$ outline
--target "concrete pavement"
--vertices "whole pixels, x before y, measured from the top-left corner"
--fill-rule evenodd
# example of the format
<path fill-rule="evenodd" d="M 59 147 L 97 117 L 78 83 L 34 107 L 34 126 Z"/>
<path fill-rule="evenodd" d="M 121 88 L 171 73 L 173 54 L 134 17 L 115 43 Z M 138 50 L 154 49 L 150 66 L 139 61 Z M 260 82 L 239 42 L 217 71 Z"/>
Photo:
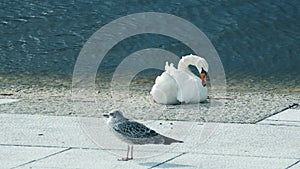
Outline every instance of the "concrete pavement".
<path fill-rule="evenodd" d="M 127 145 L 117 139 L 108 129 L 103 118 L 79 118 L 75 117 L 17 114 L 0 114 L 0 168 L 30 168 L 34 169 L 47 168 L 64 168 L 68 169 L 81 168 L 87 169 L 108 168 L 128 168 L 132 169 L 153 168 L 181 168 L 185 169 L 212 168 L 220 168 L 225 169 L 238 168 L 293 169 L 300 168 L 300 109 L 290 109 L 255 124 L 208 123 L 187 122 L 177 121 L 144 121 L 143 123 L 161 133 L 184 141 L 184 144 L 174 144 L 170 146 L 156 145 L 134 146 L 134 160 L 125 162 L 116 160 L 126 154 Z"/>

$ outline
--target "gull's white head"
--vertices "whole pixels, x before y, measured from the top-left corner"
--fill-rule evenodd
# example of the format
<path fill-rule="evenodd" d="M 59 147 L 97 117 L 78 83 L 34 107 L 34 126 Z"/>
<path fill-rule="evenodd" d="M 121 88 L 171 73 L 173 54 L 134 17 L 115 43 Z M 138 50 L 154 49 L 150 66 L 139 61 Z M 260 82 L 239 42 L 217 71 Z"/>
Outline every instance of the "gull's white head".
<path fill-rule="evenodd" d="M 107 114 L 103 114 L 104 117 L 108 118 L 108 123 L 112 121 L 116 121 L 120 120 L 125 119 L 122 112 L 119 110 L 113 110 L 111 111 Z"/>

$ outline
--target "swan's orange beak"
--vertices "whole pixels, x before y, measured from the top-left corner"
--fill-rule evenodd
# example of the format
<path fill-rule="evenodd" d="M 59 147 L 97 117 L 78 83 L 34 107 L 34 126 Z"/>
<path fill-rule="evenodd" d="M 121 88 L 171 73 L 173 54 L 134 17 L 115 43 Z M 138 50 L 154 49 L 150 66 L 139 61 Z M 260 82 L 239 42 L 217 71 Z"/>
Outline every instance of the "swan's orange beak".
<path fill-rule="evenodd" d="M 202 84 L 205 88 L 206 84 L 206 73 L 204 72 L 203 71 L 200 75 L 202 82 Z"/>

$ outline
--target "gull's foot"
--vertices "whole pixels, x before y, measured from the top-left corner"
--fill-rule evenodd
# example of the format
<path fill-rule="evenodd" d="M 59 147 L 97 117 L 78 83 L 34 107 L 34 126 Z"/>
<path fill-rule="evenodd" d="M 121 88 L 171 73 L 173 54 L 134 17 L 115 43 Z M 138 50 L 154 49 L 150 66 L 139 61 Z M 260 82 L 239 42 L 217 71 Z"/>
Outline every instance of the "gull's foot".
<path fill-rule="evenodd" d="M 118 161 L 128 161 L 133 159 L 134 158 L 129 158 L 128 157 L 124 158 L 118 159 Z"/>

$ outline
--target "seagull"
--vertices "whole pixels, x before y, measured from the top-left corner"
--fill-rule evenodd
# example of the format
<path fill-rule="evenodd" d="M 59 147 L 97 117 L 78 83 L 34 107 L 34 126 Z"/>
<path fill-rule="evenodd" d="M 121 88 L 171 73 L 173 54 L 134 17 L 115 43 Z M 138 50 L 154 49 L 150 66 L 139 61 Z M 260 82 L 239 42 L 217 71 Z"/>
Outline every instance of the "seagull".
<path fill-rule="evenodd" d="M 164 136 L 149 128 L 142 124 L 135 121 L 130 120 L 124 117 L 122 112 L 118 110 L 114 110 L 107 114 L 102 115 L 107 118 L 108 118 L 107 123 L 110 128 L 117 137 L 128 144 L 127 155 L 125 158 L 117 159 L 120 161 L 125 161 L 132 160 L 133 158 L 133 145 L 155 144 L 160 144 L 169 145 L 173 143 L 183 143 L 183 141 L 181 141 L 171 138 Z M 131 157 L 128 156 L 131 151 Z"/>

